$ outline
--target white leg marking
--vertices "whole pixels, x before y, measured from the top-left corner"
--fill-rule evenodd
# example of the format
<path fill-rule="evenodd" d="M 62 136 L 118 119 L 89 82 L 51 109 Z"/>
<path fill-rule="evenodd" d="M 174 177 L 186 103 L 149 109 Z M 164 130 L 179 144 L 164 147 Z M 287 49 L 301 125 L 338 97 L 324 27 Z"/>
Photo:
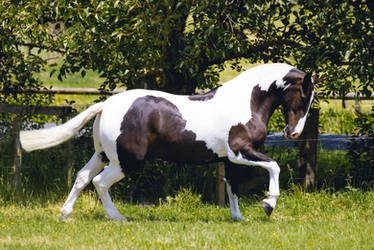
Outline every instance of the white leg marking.
<path fill-rule="evenodd" d="M 100 174 L 93 178 L 93 182 L 100 197 L 109 219 L 120 221 L 128 220 L 124 216 L 120 214 L 116 207 L 114 205 L 108 192 L 108 189 L 115 183 L 121 180 L 121 179 L 125 177 L 119 165 L 113 165 L 111 164 L 103 170 Z"/>
<path fill-rule="evenodd" d="M 268 170 L 270 179 L 269 182 L 269 189 L 268 196 L 269 194 L 269 198 L 262 200 L 267 203 L 273 208 L 275 208 L 277 200 L 280 194 L 279 187 L 279 177 L 280 169 L 278 165 L 275 161 L 271 161 L 273 162 L 260 162 L 260 164 L 259 165 L 267 170 Z"/>
<path fill-rule="evenodd" d="M 77 199 L 82 191 L 92 179 L 95 176 L 103 169 L 105 164 L 101 161 L 100 157 L 95 153 L 94 154 L 90 160 L 78 173 L 77 177 L 70 193 L 68 197 L 60 211 L 62 216 L 62 219 L 68 219 L 72 212 Z"/>
<path fill-rule="evenodd" d="M 229 151 L 228 157 L 231 162 L 243 165 L 252 166 L 259 166 L 266 169 L 269 173 L 269 189 L 268 196 L 269 194 L 269 198 L 262 200 L 267 203 L 273 208 L 275 208 L 276 204 L 276 202 L 280 194 L 279 187 L 279 177 L 280 169 L 277 163 L 278 162 L 272 161 L 268 162 L 264 161 L 250 161 L 244 158 L 240 153 L 237 155 Z"/>
<path fill-rule="evenodd" d="M 238 203 L 238 199 L 237 195 L 232 193 L 231 186 L 227 181 L 226 183 L 226 188 L 229 199 L 230 206 L 230 210 L 231 218 L 236 221 L 237 220 L 247 220 L 246 218 L 242 216 L 240 211 Z"/>

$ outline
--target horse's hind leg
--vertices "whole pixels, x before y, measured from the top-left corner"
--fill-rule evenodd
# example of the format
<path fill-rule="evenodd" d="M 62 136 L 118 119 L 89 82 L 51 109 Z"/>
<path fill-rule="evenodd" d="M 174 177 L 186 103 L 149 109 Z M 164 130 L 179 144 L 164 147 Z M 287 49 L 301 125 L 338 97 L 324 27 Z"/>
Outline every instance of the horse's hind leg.
<path fill-rule="evenodd" d="M 86 165 L 78 172 L 77 177 L 70 193 L 66 201 L 60 211 L 63 219 L 68 219 L 73 210 L 75 203 L 81 192 L 89 183 L 92 179 L 95 176 L 104 168 L 105 164 L 97 153 L 94 154 Z"/>
<path fill-rule="evenodd" d="M 107 214 L 108 218 L 119 221 L 123 221 L 127 220 L 126 217 L 122 216 L 114 205 L 109 195 L 108 190 L 113 184 L 121 180 L 124 176 L 121 167 L 118 165 L 111 164 L 103 170 L 100 174 L 93 178 L 93 182 L 99 195 Z"/>
<path fill-rule="evenodd" d="M 74 184 L 72 189 L 66 201 L 60 211 L 63 219 L 68 219 L 73 210 L 75 203 L 81 192 L 88 184 L 92 179 L 95 176 L 103 169 L 106 164 L 106 156 L 102 154 L 98 155 L 103 152 L 103 150 L 100 144 L 99 137 L 99 133 L 100 120 L 101 116 L 99 113 L 96 117 L 93 127 L 93 135 L 95 150 L 96 151 L 87 164 L 78 172 L 77 177 Z"/>

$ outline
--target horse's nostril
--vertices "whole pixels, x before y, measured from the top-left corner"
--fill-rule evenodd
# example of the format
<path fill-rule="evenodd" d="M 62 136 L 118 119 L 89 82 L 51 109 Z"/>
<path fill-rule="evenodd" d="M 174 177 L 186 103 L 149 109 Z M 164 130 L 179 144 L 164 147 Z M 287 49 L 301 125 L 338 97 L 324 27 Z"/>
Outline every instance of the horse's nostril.
<path fill-rule="evenodd" d="M 295 139 L 299 137 L 299 133 L 295 132 L 296 133 L 291 134 L 290 138 L 293 139 Z"/>

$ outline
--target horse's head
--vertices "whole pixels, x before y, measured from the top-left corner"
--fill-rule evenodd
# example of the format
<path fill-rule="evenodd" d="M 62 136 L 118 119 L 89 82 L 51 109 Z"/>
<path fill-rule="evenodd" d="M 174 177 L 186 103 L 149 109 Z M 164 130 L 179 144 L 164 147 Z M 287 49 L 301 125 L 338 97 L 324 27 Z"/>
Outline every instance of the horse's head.
<path fill-rule="evenodd" d="M 284 132 L 285 137 L 291 139 L 295 139 L 299 137 L 303 130 L 307 116 L 309 110 L 314 97 L 314 81 L 312 77 L 311 78 L 312 73 L 305 73 L 299 70 L 295 69 L 289 72 L 283 79 L 288 87 L 284 90 L 282 98 L 282 104 L 286 122 L 286 126 Z"/>

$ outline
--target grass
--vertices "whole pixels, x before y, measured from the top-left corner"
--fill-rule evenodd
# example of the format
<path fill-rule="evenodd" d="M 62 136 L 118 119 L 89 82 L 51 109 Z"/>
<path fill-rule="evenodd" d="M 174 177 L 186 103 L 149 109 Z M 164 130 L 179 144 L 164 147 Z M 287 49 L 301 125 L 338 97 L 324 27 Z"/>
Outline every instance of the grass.
<path fill-rule="evenodd" d="M 0 219 L 0 249 L 99 249 L 103 248 L 122 249 L 187 249 L 191 248 L 206 249 L 345 249 L 373 249 L 372 235 L 374 235 L 374 192 L 345 192 L 330 194 L 326 192 L 305 193 L 297 188 L 282 192 L 278 205 L 271 218 L 267 218 L 257 200 L 240 200 L 242 213 L 250 220 L 246 222 L 233 222 L 230 218 L 228 207 L 201 203 L 198 196 L 184 191 L 156 206 L 147 207 L 117 203 L 120 211 L 132 220 L 128 222 L 115 222 L 107 220 L 102 206 L 93 193 L 86 193 L 79 199 L 70 221 L 66 222 L 59 222 L 59 211 L 62 201 L 48 202 L 29 201 L 22 204 L 1 202 Z"/>
<path fill-rule="evenodd" d="M 321 101 L 318 106 L 323 110 L 331 110 L 335 112 L 341 112 L 345 111 L 350 112 L 354 112 L 355 110 L 355 101 L 353 100 L 346 100 L 345 102 L 346 108 L 343 107 L 342 100 L 339 100 L 332 99 L 328 100 Z M 370 111 L 372 107 L 374 104 L 374 100 L 360 100 L 359 102 L 360 108 L 360 110 L 366 112 Z"/>
<path fill-rule="evenodd" d="M 48 53 L 42 50 L 41 56 L 48 61 L 48 64 L 44 71 L 38 73 L 38 77 L 44 85 L 42 86 L 51 87 L 49 86 L 64 88 L 98 88 L 104 81 L 104 79 L 99 77 L 98 73 L 91 70 L 86 71 L 85 77 L 83 79 L 80 73 L 68 74 L 66 78 L 62 78 L 62 81 L 59 81 L 57 77 L 59 69 L 63 62 L 62 56 L 57 53 Z M 50 74 L 53 70 L 55 72 L 51 77 Z"/>
<path fill-rule="evenodd" d="M 91 70 L 86 71 L 84 78 L 81 74 L 82 73 L 68 74 L 66 78 L 62 78 L 62 81 L 58 80 L 57 75 L 58 75 L 58 71 L 63 62 L 62 57 L 57 53 L 49 53 L 42 51 L 42 57 L 48 60 L 48 65 L 44 71 L 38 73 L 38 79 L 42 82 L 44 87 L 70 88 L 93 88 L 98 89 L 104 81 L 104 78 L 101 78 L 98 73 Z M 55 97 L 54 105 L 64 105 L 72 101 L 73 101 L 77 104 L 93 104 L 95 100 L 99 99 L 99 95 L 66 95 L 56 94 Z M 53 75 L 49 76 L 51 71 L 55 71 Z"/>

